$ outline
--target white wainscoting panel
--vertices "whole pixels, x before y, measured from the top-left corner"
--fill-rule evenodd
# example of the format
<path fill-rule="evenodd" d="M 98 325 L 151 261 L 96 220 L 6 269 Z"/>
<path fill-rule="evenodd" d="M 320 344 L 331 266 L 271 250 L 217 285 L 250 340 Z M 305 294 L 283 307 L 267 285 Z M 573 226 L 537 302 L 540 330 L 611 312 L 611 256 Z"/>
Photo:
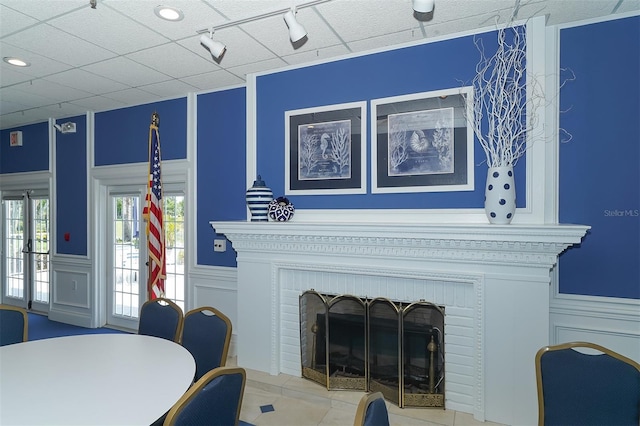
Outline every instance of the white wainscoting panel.
<path fill-rule="evenodd" d="M 92 299 L 95 290 L 90 281 L 91 265 L 87 258 L 72 256 L 57 255 L 52 257 L 50 264 L 52 269 L 51 298 L 49 317 L 52 320 L 85 327 L 97 327 L 92 322 Z"/>
<path fill-rule="evenodd" d="M 187 310 L 193 309 L 198 307 L 209 306 L 216 308 L 226 315 L 231 320 L 233 331 L 229 352 L 229 356 L 235 356 L 237 352 L 236 348 L 238 300 L 237 297 L 237 273 L 236 268 L 224 267 L 209 267 L 199 266 L 189 276 L 190 285 L 188 291 L 190 296 Z"/>
<path fill-rule="evenodd" d="M 550 344 L 556 344 L 574 341 L 584 341 L 596 343 L 606 347 L 634 360 L 640 363 L 640 300 L 615 298 L 596 297 L 562 294 L 555 292 L 552 296 L 550 307 Z"/>

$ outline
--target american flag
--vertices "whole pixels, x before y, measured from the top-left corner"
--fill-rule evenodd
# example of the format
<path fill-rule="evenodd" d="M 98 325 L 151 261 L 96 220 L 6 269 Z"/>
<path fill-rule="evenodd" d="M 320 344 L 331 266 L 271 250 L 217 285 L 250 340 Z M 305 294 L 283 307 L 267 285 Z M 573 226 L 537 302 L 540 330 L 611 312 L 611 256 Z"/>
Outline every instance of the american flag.
<path fill-rule="evenodd" d="M 147 223 L 146 232 L 148 244 L 149 262 L 149 267 L 150 273 L 148 283 L 149 298 L 150 300 L 164 296 L 166 272 L 166 267 L 163 222 L 162 193 L 161 166 L 161 155 L 158 128 L 154 120 L 150 126 L 149 147 L 149 181 L 143 214 L 144 219 Z"/>

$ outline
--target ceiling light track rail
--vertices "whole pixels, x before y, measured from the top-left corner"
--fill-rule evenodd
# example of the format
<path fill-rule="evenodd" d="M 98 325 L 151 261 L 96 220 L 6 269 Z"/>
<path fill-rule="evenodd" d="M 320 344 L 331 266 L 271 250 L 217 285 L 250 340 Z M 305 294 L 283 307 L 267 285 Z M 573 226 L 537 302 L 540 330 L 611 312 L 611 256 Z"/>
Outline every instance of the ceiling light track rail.
<path fill-rule="evenodd" d="M 213 31 L 214 32 L 218 30 L 235 26 L 255 21 L 274 16 L 281 15 L 289 11 L 292 8 L 284 8 L 245 18 L 237 20 L 231 21 L 212 27 L 212 29 L 207 28 L 196 31 L 197 34 L 209 33 Z M 315 6 L 324 3 L 326 3 L 333 0 L 314 0 L 308 2 L 302 3 L 293 7 L 297 10 L 304 8 Z"/>

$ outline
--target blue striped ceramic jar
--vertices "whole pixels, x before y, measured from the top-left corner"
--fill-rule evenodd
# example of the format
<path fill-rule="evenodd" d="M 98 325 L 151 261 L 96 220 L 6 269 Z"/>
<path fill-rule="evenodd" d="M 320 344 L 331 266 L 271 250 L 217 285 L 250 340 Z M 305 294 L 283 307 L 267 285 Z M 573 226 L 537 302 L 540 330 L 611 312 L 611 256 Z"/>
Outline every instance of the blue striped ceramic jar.
<path fill-rule="evenodd" d="M 246 202 L 251 214 L 251 221 L 254 222 L 268 221 L 268 208 L 270 203 L 273 199 L 273 194 L 271 189 L 266 186 L 260 175 L 258 175 L 256 180 L 254 181 L 253 186 L 246 191 Z"/>

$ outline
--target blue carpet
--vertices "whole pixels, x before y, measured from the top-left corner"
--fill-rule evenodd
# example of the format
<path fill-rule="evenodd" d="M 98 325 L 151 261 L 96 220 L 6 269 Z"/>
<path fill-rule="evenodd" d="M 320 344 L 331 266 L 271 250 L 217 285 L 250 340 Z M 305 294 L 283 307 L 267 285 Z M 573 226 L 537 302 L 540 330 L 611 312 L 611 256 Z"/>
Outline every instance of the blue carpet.
<path fill-rule="evenodd" d="M 87 334 L 116 333 L 124 333 L 124 332 L 108 328 L 86 328 L 50 320 L 46 316 L 32 313 L 28 313 L 28 341 L 64 336 Z"/>

